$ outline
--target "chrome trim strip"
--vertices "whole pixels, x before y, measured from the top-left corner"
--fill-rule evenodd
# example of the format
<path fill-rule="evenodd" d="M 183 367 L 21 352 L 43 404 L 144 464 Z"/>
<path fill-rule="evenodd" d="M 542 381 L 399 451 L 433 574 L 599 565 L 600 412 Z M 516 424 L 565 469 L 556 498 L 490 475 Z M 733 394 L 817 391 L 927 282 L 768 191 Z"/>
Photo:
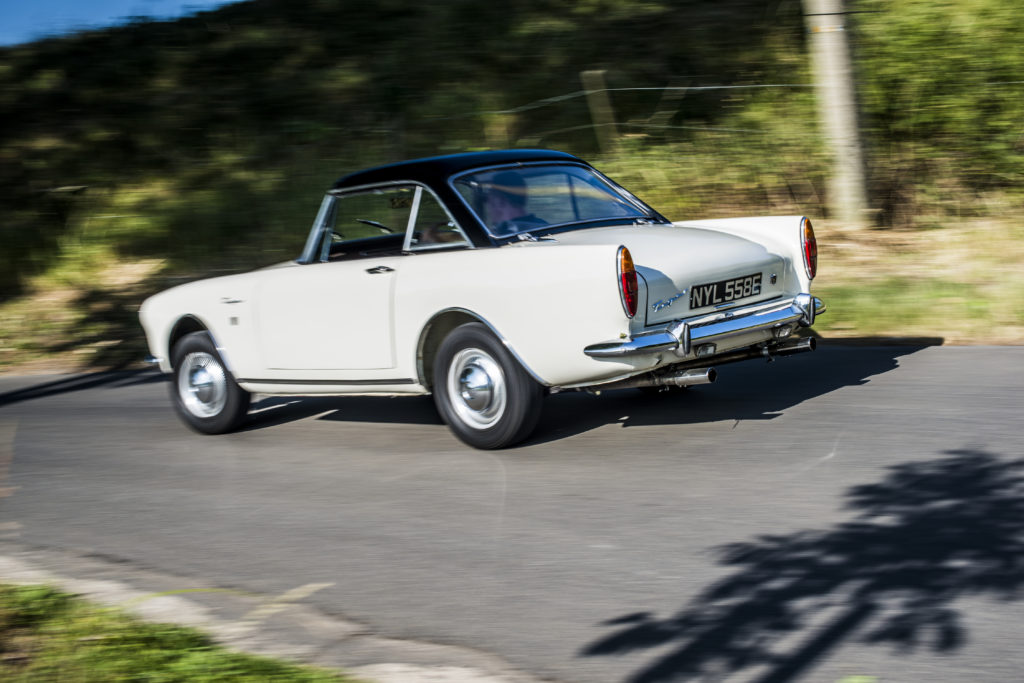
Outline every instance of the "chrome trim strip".
<path fill-rule="evenodd" d="M 595 358 L 617 358 L 671 351 L 682 358 L 688 356 L 694 346 L 715 342 L 746 333 L 797 323 L 806 326 L 813 324 L 816 313 L 825 311 L 824 303 L 807 293 L 801 293 L 792 299 L 766 306 L 757 305 L 744 309 L 737 309 L 728 314 L 717 314 L 694 320 L 680 321 L 663 329 L 638 334 L 628 340 L 616 340 L 589 345 L 583 350 L 586 355 Z"/>
<path fill-rule="evenodd" d="M 626 340 L 605 342 L 586 346 L 583 352 L 588 356 L 596 358 L 611 358 L 669 351 L 673 351 L 679 347 L 681 341 L 670 330 L 662 330 L 657 332 L 643 333 Z"/>
<path fill-rule="evenodd" d="M 330 194 L 326 194 L 323 199 L 313 224 L 307 237 L 307 241 L 302 253 L 297 262 L 304 264 L 316 262 L 319 258 L 317 247 L 322 243 L 322 236 L 334 199 Z"/>
<path fill-rule="evenodd" d="M 423 191 L 423 186 L 417 185 L 415 189 L 412 206 L 406 228 L 402 248 L 403 252 L 408 252 L 412 241 L 413 231 L 417 221 L 420 204 Z"/>
<path fill-rule="evenodd" d="M 351 386 L 366 385 L 393 385 L 416 384 L 416 380 L 409 378 L 386 379 L 346 380 L 304 380 L 282 379 L 263 379 L 241 378 L 236 380 L 239 383 L 261 384 L 300 385 L 320 386 L 325 385 Z"/>

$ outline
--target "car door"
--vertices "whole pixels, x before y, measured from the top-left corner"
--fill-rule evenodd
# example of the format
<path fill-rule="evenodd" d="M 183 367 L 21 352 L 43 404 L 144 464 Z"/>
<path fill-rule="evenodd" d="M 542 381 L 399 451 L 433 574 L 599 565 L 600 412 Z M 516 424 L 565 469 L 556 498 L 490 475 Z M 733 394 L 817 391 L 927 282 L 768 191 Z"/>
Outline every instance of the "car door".
<path fill-rule="evenodd" d="M 471 248 L 468 238 L 436 196 L 422 185 L 411 183 L 391 183 L 337 194 L 326 202 L 319 219 L 322 237 L 311 244 L 308 262 L 265 271 L 258 296 L 259 335 L 265 367 L 269 371 L 322 371 L 324 379 L 378 379 L 361 371 L 386 370 L 396 367 L 395 317 L 402 308 L 395 303 L 396 283 L 408 258 L 425 258 L 430 253 Z M 422 283 L 405 283 L 414 289 Z"/>
<path fill-rule="evenodd" d="M 392 331 L 391 309 L 395 279 L 399 266 L 399 256 L 379 259 L 315 263 L 268 271 L 258 291 L 258 326 L 264 366 L 270 370 L 321 370 L 328 371 L 386 369 L 395 367 Z"/>
<path fill-rule="evenodd" d="M 257 297 L 259 342 L 265 369 L 272 371 L 291 370 L 347 371 L 394 369 L 393 308 L 394 287 L 407 246 L 407 235 L 413 222 L 418 187 L 407 184 L 390 184 L 342 194 L 330 198 L 324 210 L 318 247 L 309 262 L 265 271 Z M 340 377 L 334 373 L 324 379 Z"/>

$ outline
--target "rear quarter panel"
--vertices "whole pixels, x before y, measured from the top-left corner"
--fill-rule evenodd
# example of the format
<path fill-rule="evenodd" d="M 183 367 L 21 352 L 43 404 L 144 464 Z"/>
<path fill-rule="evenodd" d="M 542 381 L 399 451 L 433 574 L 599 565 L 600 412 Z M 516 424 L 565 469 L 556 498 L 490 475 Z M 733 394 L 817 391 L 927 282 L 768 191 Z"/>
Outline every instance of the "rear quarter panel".
<path fill-rule="evenodd" d="M 630 374 L 651 364 L 650 360 L 597 361 L 583 354 L 584 346 L 628 334 L 630 325 L 621 303 L 617 279 L 617 245 L 565 245 L 541 242 L 517 244 L 495 249 L 482 249 L 414 256 L 402 264 L 397 281 L 395 299 L 396 343 L 400 367 L 414 376 L 420 334 L 436 315 L 450 309 L 464 310 L 490 324 L 539 380 L 549 385 L 566 385 Z"/>

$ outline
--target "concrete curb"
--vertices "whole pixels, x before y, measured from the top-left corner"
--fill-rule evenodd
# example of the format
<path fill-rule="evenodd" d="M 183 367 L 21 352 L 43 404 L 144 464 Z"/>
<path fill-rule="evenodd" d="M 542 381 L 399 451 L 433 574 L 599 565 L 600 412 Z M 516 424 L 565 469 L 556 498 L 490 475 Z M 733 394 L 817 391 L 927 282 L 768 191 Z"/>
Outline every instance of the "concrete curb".
<path fill-rule="evenodd" d="M 144 620 L 193 627 L 211 635 L 217 642 L 233 650 L 345 671 L 362 680 L 378 683 L 539 683 L 543 680 L 516 670 L 497 656 L 461 647 L 377 636 L 362 624 L 322 613 L 309 605 L 297 602 L 325 586 L 303 586 L 279 596 L 266 596 L 228 588 L 209 586 L 201 581 L 137 567 L 116 558 L 79 555 L 60 550 L 28 548 L 5 542 L 0 543 L 0 582 L 12 584 L 47 584 L 105 606 L 116 607 Z"/>

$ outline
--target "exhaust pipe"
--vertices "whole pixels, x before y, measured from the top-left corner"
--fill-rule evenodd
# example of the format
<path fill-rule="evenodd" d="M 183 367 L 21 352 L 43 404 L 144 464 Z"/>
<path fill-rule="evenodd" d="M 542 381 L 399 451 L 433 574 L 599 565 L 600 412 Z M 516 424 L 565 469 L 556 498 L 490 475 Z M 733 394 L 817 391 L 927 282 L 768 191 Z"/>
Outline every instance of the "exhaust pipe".
<path fill-rule="evenodd" d="M 816 339 L 813 337 L 806 337 L 792 340 L 788 340 L 770 351 L 770 355 L 779 356 L 785 356 L 814 351 L 816 348 Z"/>
<path fill-rule="evenodd" d="M 695 368 L 667 374 L 656 375 L 652 374 L 643 375 L 605 384 L 589 387 L 585 390 L 592 392 L 633 388 L 652 387 L 684 387 L 696 385 L 713 383 L 717 378 L 717 371 L 713 368 Z"/>
<path fill-rule="evenodd" d="M 649 387 L 684 387 L 715 382 L 718 373 L 714 367 L 696 368 L 676 365 L 674 371 L 660 374 L 650 373 L 608 383 L 578 388 L 580 390 L 596 393 L 606 390 Z M 817 343 L 814 337 L 788 339 L 772 347 L 761 346 L 744 349 L 716 356 L 712 359 L 718 365 L 765 357 L 770 361 L 777 357 L 788 356 L 815 351 Z"/>
<path fill-rule="evenodd" d="M 654 377 L 652 386 L 684 387 L 693 385 L 714 383 L 717 378 L 717 371 L 712 367 L 710 368 L 696 369 L 692 369 L 671 375 Z"/>

